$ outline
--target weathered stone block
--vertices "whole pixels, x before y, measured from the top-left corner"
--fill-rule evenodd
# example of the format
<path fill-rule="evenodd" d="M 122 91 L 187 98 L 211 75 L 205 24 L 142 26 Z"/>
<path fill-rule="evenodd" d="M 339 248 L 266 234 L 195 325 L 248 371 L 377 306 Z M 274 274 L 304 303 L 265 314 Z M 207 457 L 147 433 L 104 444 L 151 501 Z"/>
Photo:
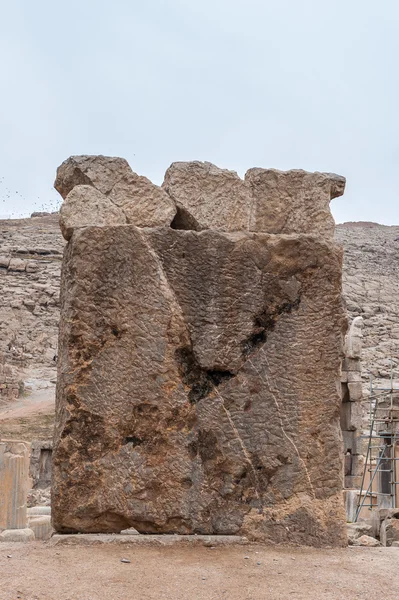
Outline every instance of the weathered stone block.
<path fill-rule="evenodd" d="M 253 199 L 251 210 L 249 229 L 253 231 L 267 231 L 271 233 L 307 233 L 332 238 L 334 234 L 335 225 L 329 206 L 332 199 L 342 195 L 345 188 L 345 178 L 331 173 L 311 173 L 301 170 L 280 171 L 275 169 L 267 169 L 253 168 L 246 172 L 245 180 L 251 188 Z"/>
<path fill-rule="evenodd" d="M 379 541 L 372 537 L 367 535 L 364 535 L 357 538 L 352 541 L 352 545 L 357 546 L 373 547 L 377 547 L 381 545 Z"/>
<path fill-rule="evenodd" d="M 354 359 L 360 359 L 362 351 L 362 342 L 363 334 L 362 332 L 364 324 L 362 316 L 358 316 L 353 319 L 350 328 L 346 337 L 345 350 L 345 354 L 347 358 Z"/>
<path fill-rule="evenodd" d="M 0 530 L 23 529 L 27 527 L 27 502 L 29 459 L 29 449 L 26 443 L 13 441 L 4 441 L 0 443 Z"/>
<path fill-rule="evenodd" d="M 29 528 L 25 528 L 21 529 L 13 529 L 5 530 L 0 533 L 0 542 L 7 542 L 5 543 L 16 542 L 23 543 L 33 541 L 35 540 L 35 535 L 33 530 Z"/>
<path fill-rule="evenodd" d="M 22 272 L 26 270 L 27 261 L 17 258 L 11 258 L 8 267 L 9 270 L 14 271 Z"/>
<path fill-rule="evenodd" d="M 73 188 L 67 196 L 60 209 L 60 225 L 61 231 L 65 239 L 69 240 L 75 228 L 93 225 L 99 226 L 106 225 L 111 225 L 126 224 L 126 218 L 122 210 L 113 204 L 108 197 L 103 194 L 93 187 L 88 185 L 78 185 Z"/>
<path fill-rule="evenodd" d="M 230 233 L 145 229 L 128 226 L 75 229 L 64 256 L 62 282 L 52 506 L 54 528 L 61 532 L 114 532 L 133 527 L 143 533 L 239 534 L 270 542 L 345 545 L 339 416 L 340 397 L 336 385 L 339 378 L 344 317 L 341 301 L 341 249 L 307 235 L 279 236 L 244 232 Z"/>
<path fill-rule="evenodd" d="M 399 542 L 399 520 L 396 518 L 387 518 L 381 523 L 380 532 L 380 539 L 383 546 L 392 546 L 393 542 Z"/>
<path fill-rule="evenodd" d="M 361 365 L 359 360 L 355 359 L 348 358 L 344 358 L 342 362 L 342 370 L 345 371 L 361 371 Z"/>
<path fill-rule="evenodd" d="M 31 445 L 31 452 L 29 473 L 32 480 L 32 485 L 33 489 L 45 489 L 51 486 L 52 462 L 52 441 L 33 441 Z"/>
<path fill-rule="evenodd" d="M 342 433 L 344 445 L 344 453 L 345 455 L 348 451 L 352 454 L 357 454 L 357 432 L 352 430 L 343 430 Z"/>
<path fill-rule="evenodd" d="M 362 424 L 364 417 L 364 407 L 358 402 L 342 402 L 340 412 L 340 417 L 341 427 L 343 431 L 349 431 L 354 432 L 361 429 Z M 359 431 L 356 435 L 360 435 Z"/>
<path fill-rule="evenodd" d="M 362 379 L 361 376 L 361 372 L 355 371 L 350 371 L 346 373 L 348 383 L 352 383 L 359 382 L 361 383 Z"/>
<path fill-rule="evenodd" d="M 233 171 L 221 169 L 210 163 L 197 162 L 174 162 L 166 172 L 163 187 L 176 203 L 181 222 L 176 228 L 188 229 L 184 222 L 190 221 L 190 229 L 214 229 L 224 231 L 253 231 L 273 233 L 307 233 L 332 238 L 334 233 L 334 221 L 330 211 L 329 204 L 332 198 L 342 195 L 345 187 L 345 178 L 329 173 L 309 173 L 302 170 L 280 171 L 273 169 L 250 169 L 243 180 Z"/>
<path fill-rule="evenodd" d="M 362 475 L 349 475 L 344 477 L 344 486 L 346 490 L 352 490 L 356 489 L 356 490 L 360 489 L 361 484 L 362 480 Z"/>
<path fill-rule="evenodd" d="M 9 256 L 0 256 L 0 268 L 4 268 L 8 269 L 10 263 L 11 257 Z"/>
<path fill-rule="evenodd" d="M 58 168 L 54 187 L 61 195 L 65 199 L 75 186 L 84 185 L 93 186 L 102 194 L 108 195 L 116 183 L 122 179 L 127 174 L 131 174 L 132 172 L 128 163 L 125 159 L 117 157 L 83 155 L 79 156 L 72 156 L 62 163 Z"/>
<path fill-rule="evenodd" d="M 72 156 L 58 168 L 55 187 L 65 199 L 60 211 L 60 225 L 63 236 L 69 241 L 74 229 L 89 226 L 133 224 L 140 227 L 154 227 L 169 226 L 176 213 L 176 207 L 164 190 L 147 179 L 134 173 L 124 159 L 104 156 Z"/>
<path fill-rule="evenodd" d="M 35 540 L 49 540 L 53 531 L 51 523 L 51 515 L 37 515 L 29 517 L 28 523 L 29 527 L 33 532 Z"/>
<path fill-rule="evenodd" d="M 358 401 L 362 399 L 362 383 L 360 382 L 349 382 L 348 385 L 350 400 L 353 401 Z"/>

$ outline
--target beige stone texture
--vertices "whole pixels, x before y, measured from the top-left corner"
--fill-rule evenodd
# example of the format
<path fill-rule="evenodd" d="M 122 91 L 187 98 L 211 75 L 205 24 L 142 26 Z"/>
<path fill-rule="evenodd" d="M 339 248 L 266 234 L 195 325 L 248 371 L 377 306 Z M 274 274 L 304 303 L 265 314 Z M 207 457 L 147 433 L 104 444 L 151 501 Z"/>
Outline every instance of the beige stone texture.
<path fill-rule="evenodd" d="M 5 530 L 0 533 L 0 542 L 7 543 L 14 542 L 23 543 L 30 542 L 35 540 L 35 535 L 33 530 L 29 528 L 25 528 L 23 529 L 13 529 Z"/>
<path fill-rule="evenodd" d="M 28 526 L 33 531 L 35 540 L 46 540 L 50 539 L 53 531 L 51 523 L 51 515 L 37 515 L 29 517 L 28 522 Z"/>
<path fill-rule="evenodd" d="M 62 163 L 58 168 L 54 187 L 61 195 L 65 199 L 74 187 L 78 185 L 87 185 L 92 186 L 104 195 L 108 195 L 116 183 L 125 176 L 132 173 L 131 169 L 128 163 L 125 159 L 117 157 L 83 155 L 81 156 L 72 156 Z"/>
<path fill-rule="evenodd" d="M 307 235 L 279 236 L 248 232 L 234 233 L 182 231 L 171 229 L 141 229 L 129 225 L 121 227 L 91 227 L 75 230 L 65 252 L 63 270 L 52 501 L 53 525 L 58 532 L 116 532 L 132 527 L 143 533 L 212 534 L 247 535 L 250 539 L 316 545 L 345 545 L 339 416 L 340 399 L 338 386 L 345 319 L 341 302 L 341 251 L 333 245 Z"/>
<path fill-rule="evenodd" d="M 193 162 L 187 163 L 172 163 L 166 173 L 163 187 L 176 203 L 181 222 L 177 229 L 214 229 L 224 231 L 253 231 L 273 233 L 307 233 L 332 238 L 334 234 L 334 222 L 329 206 L 331 199 L 343 194 L 346 180 L 338 175 L 327 173 L 310 173 L 301 170 L 281 171 L 273 169 L 250 169 L 243 180 L 234 172 L 221 169 L 210 163 Z M 183 224 L 185 220 L 191 220 L 189 228 Z"/>
<path fill-rule="evenodd" d="M 66 240 L 70 239 L 75 228 L 88 226 L 121 225 L 127 222 L 124 212 L 117 206 L 106 196 L 93 187 L 88 185 L 76 185 L 69 193 L 66 197 L 60 209 L 60 227 L 63 235 Z"/>
<path fill-rule="evenodd" d="M 156 227 L 169 226 L 176 214 L 176 208 L 174 203 L 165 192 L 163 189 L 155 185 L 145 177 L 132 173 L 123 177 L 113 188 L 108 198 L 118 207 L 122 209 L 129 224 L 133 224 L 139 227 Z"/>
<path fill-rule="evenodd" d="M 22 272 L 26 270 L 27 263 L 28 262 L 24 260 L 19 258 L 11 258 L 9 262 L 8 269 L 11 271 L 17 271 Z"/>
<path fill-rule="evenodd" d="M 361 359 L 362 347 L 362 340 L 363 336 L 362 331 L 364 324 L 363 318 L 360 316 L 356 316 L 353 320 L 350 326 L 350 328 L 346 337 L 345 354 L 347 358 L 356 359 Z"/>
<path fill-rule="evenodd" d="M 398 275 L 399 251 L 399 226 L 386 226 L 368 222 L 350 222 L 336 226 L 335 240 L 344 246 L 343 292 L 346 302 L 346 306 L 351 320 L 361 315 L 364 325 L 362 331 L 362 374 L 364 385 L 364 395 L 368 394 L 370 372 L 373 377 L 375 386 L 388 387 L 393 365 L 395 386 L 399 388 L 399 279 Z"/>
<path fill-rule="evenodd" d="M 245 181 L 250 185 L 253 197 L 253 202 L 249 229 L 255 231 L 267 231 L 271 233 L 306 233 L 318 235 L 327 238 L 333 238 L 335 225 L 329 206 L 332 199 L 343 194 L 345 187 L 345 178 L 334 174 L 326 173 L 311 173 L 301 170 L 280 171 L 275 169 L 264 169 L 254 168 L 246 172 Z"/>
<path fill-rule="evenodd" d="M 373 537 L 366 535 L 364 535 L 354 540 L 352 545 L 356 546 L 373 547 L 377 547 L 381 545 L 379 541 Z"/>
<path fill-rule="evenodd" d="M 29 450 L 28 445 L 22 442 L 14 441 L 0 441 L 0 530 L 23 529 L 27 527 L 27 502 L 29 463 Z"/>
<path fill-rule="evenodd" d="M 382 545 L 387 547 L 392 546 L 393 542 L 399 542 L 399 520 L 396 518 L 387 518 L 381 523 L 380 532 L 380 538 Z"/>
<path fill-rule="evenodd" d="M 350 398 L 353 401 L 358 401 L 362 399 L 362 383 L 359 381 L 355 382 L 349 382 L 348 385 L 349 392 Z"/>
<path fill-rule="evenodd" d="M 133 224 L 140 227 L 162 227 L 170 225 L 176 214 L 175 204 L 164 191 L 146 178 L 135 174 L 124 159 L 100 156 L 74 156 L 65 161 L 58 169 L 55 187 L 65 199 L 60 211 L 60 226 L 65 239 L 69 240 L 76 227 Z"/>
<path fill-rule="evenodd" d="M 210 162 L 175 162 L 166 170 L 163 187 L 178 207 L 178 214 L 183 222 L 179 228 L 185 229 L 189 228 L 198 230 L 209 229 L 224 231 L 244 231 L 249 229 L 250 209 L 252 200 L 249 186 L 233 171 L 218 168 Z M 188 228 L 183 221 L 188 218 L 190 222 Z"/>

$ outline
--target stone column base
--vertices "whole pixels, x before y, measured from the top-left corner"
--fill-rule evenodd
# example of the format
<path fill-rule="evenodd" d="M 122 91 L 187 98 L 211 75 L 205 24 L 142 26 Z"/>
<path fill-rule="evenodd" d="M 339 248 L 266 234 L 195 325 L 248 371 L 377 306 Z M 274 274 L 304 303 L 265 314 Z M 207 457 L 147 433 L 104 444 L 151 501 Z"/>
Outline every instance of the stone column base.
<path fill-rule="evenodd" d="M 0 542 L 27 542 L 35 540 L 35 535 L 32 529 L 26 528 L 24 529 L 11 529 L 5 530 L 0 533 Z"/>

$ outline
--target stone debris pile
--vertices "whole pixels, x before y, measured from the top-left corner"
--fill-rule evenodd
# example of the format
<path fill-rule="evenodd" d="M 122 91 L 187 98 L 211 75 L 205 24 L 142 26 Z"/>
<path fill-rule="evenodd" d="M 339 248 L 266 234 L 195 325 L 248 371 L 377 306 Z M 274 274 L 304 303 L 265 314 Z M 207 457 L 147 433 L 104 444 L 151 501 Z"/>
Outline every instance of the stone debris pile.
<path fill-rule="evenodd" d="M 61 230 L 68 241 L 63 260 L 52 498 L 53 523 L 58 532 L 118 532 L 132 527 L 141 533 L 244 535 L 253 540 L 321 545 L 346 545 L 346 538 L 342 491 L 339 378 L 346 321 L 341 299 L 342 250 L 333 243 L 334 225 L 328 206 L 331 199 L 343 193 L 345 180 L 337 175 L 252 169 L 242 181 L 234 172 L 222 170 L 208 163 L 175 163 L 168 169 L 162 189 L 132 172 L 125 160 L 103 157 L 71 157 L 60 166 L 55 185 L 65 199 L 61 212 Z"/>

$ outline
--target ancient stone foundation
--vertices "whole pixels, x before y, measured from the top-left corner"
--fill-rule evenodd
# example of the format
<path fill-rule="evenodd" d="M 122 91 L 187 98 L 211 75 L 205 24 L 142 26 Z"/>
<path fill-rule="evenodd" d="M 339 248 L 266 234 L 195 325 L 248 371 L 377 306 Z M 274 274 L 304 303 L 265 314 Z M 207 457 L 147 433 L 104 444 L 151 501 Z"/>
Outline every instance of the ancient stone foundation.
<path fill-rule="evenodd" d="M 118 532 L 132 526 L 142 533 L 215 534 L 240 534 L 256 540 L 316 545 L 346 545 L 342 491 L 342 440 L 340 430 L 340 369 L 346 321 L 341 303 L 342 250 L 333 243 L 333 222 L 328 206 L 332 197 L 343 194 L 344 178 L 330 174 L 251 169 L 244 179 L 207 163 L 176 163 L 169 168 L 162 189 L 132 172 L 125 160 L 100 157 L 72 157 L 58 169 L 56 186 L 65 199 L 61 212 L 61 228 L 68 242 L 63 261 L 52 501 L 53 525 L 58 532 Z"/>

